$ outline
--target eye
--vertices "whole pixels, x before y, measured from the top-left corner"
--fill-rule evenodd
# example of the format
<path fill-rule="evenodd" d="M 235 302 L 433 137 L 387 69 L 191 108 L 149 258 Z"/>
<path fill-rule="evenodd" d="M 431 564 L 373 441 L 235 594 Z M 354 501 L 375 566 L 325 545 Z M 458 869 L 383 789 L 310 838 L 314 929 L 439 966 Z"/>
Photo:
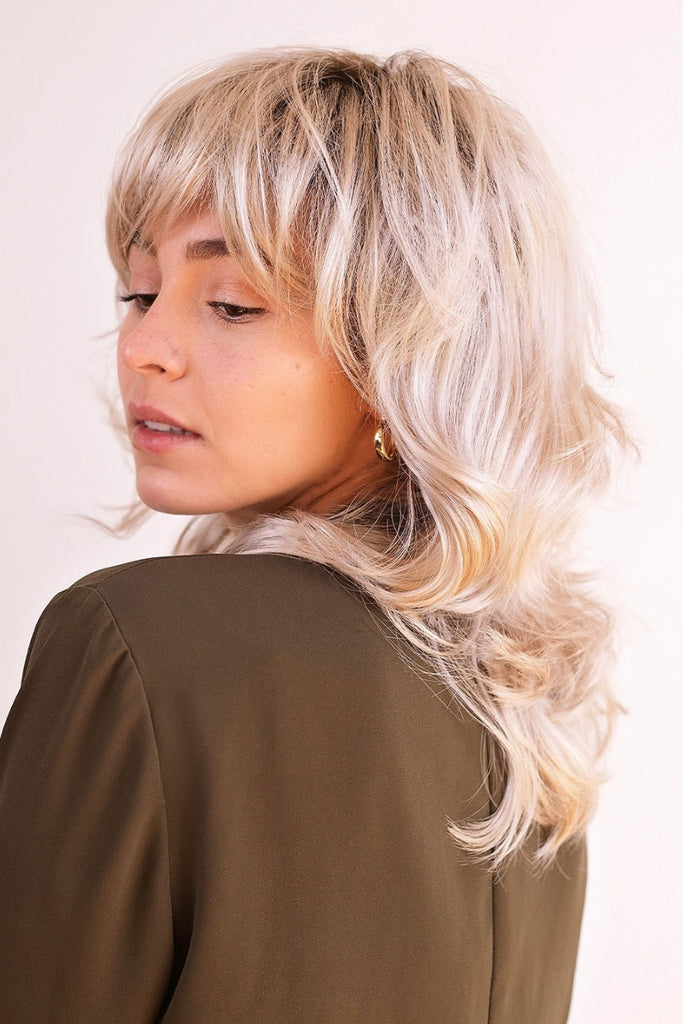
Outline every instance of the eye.
<path fill-rule="evenodd" d="M 119 300 L 123 303 L 132 303 L 136 312 L 142 315 L 151 307 L 157 296 L 155 293 L 144 293 L 137 292 L 133 293 L 119 295 Z"/>
<path fill-rule="evenodd" d="M 219 319 L 224 322 L 235 323 L 246 322 L 266 312 L 266 310 L 260 307 L 247 307 L 227 302 L 213 301 L 208 303 Z"/>

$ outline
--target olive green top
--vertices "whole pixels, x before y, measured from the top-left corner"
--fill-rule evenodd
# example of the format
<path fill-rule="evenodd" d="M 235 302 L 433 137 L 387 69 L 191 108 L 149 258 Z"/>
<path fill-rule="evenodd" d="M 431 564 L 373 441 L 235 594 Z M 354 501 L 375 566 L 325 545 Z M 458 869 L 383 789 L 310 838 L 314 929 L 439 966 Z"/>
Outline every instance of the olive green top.
<path fill-rule="evenodd" d="M 582 844 L 564 848 L 554 868 L 539 877 L 519 857 L 499 879 L 455 845 L 447 832 L 447 821 L 490 812 L 482 780 L 482 728 L 438 694 L 439 684 L 392 635 L 386 619 L 349 581 L 314 563 L 278 555 L 208 555 L 151 559 L 97 572 L 55 597 L 42 616 L 31 643 L 23 681 L 0 742 L 0 1021 L 4 1024 L 152 1024 L 558 1024 L 567 1018 L 584 895 L 585 852 Z"/>

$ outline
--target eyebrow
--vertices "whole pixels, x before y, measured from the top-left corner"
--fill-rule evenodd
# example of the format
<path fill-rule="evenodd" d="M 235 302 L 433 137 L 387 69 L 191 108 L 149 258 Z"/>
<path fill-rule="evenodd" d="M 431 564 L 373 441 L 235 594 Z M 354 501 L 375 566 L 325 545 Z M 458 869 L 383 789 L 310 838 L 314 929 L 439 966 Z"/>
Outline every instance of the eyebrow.
<path fill-rule="evenodd" d="M 210 260 L 217 258 L 223 258 L 230 255 L 228 248 L 224 239 L 220 238 L 190 240 L 185 247 L 184 254 L 185 260 L 192 261 Z M 156 249 L 154 244 L 143 239 L 140 235 L 136 233 L 131 244 L 137 246 L 144 252 L 156 257 Z"/>
<path fill-rule="evenodd" d="M 224 239 L 220 238 L 211 238 L 207 239 L 201 239 L 188 242 L 185 248 L 185 259 L 189 261 L 202 260 L 207 260 L 229 256 L 229 251 Z"/>

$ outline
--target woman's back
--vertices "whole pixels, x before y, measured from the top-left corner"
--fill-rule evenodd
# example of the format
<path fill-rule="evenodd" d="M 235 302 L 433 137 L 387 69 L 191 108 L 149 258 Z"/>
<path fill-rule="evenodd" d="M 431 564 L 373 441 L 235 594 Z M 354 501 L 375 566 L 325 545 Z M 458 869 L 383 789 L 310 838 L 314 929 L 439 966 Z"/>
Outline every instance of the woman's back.
<path fill-rule="evenodd" d="M 60 1024 L 77 1020 L 144 1022 L 380 1022 L 488 1024 L 565 1021 L 568 1009 L 585 884 L 584 845 L 565 846 L 545 874 L 534 874 L 520 856 L 498 878 L 452 841 L 446 823 L 492 813 L 482 773 L 483 729 L 460 711 L 390 629 L 387 619 L 349 581 L 318 564 L 276 555 L 200 555 L 142 561 L 97 572 L 54 599 L 37 627 L 19 697 L 3 734 L 0 761 L 0 812 L 2 816 L 0 950 L 7 980 L 2 1021 Z"/>

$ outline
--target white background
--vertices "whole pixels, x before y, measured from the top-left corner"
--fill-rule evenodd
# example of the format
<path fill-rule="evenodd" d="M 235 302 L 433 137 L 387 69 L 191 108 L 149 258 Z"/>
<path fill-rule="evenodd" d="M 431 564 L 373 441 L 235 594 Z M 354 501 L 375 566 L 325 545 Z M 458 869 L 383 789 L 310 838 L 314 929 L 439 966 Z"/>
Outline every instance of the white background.
<path fill-rule="evenodd" d="M 0 329 L 3 496 L 0 721 L 17 690 L 24 653 L 35 620 L 51 594 L 95 567 L 168 551 L 179 521 L 161 516 L 130 540 L 113 540 L 77 517 L 100 516 L 133 496 L 129 466 L 109 428 L 102 394 L 113 392 L 111 329 L 115 326 L 114 280 L 104 251 L 102 221 L 107 180 L 117 147 L 143 107 L 166 82 L 191 65 L 240 49 L 291 43 L 343 46 L 384 54 L 407 48 L 429 49 L 474 71 L 533 119 L 572 186 L 598 270 L 609 342 L 608 361 L 616 376 L 614 396 L 629 409 L 644 458 L 597 517 L 587 537 L 593 556 L 606 567 L 606 588 L 623 610 L 618 685 L 629 714 L 622 718 L 613 751 L 612 770 L 592 832 L 590 883 L 570 1024 L 674 1024 L 683 1014 L 681 771 L 681 555 L 683 358 L 680 323 L 683 268 L 681 18 L 679 1 L 547 0 L 412 0 L 358 0 L 326 9 L 319 0 L 233 4 L 211 0 L 122 0 L 102 6 L 79 0 L 19 4 L 3 18 L 1 203 L 2 319 Z"/>

